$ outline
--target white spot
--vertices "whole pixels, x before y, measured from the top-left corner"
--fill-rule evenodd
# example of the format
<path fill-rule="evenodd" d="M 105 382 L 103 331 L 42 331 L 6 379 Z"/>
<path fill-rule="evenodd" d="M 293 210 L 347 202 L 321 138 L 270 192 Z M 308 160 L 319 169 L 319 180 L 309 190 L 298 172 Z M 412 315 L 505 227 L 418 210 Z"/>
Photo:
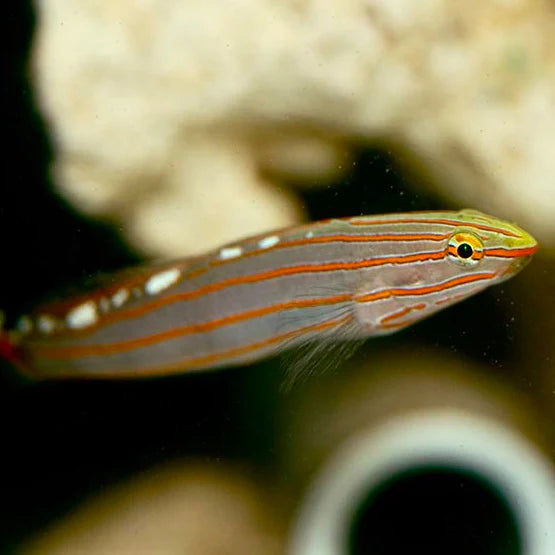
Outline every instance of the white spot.
<path fill-rule="evenodd" d="M 264 249 L 272 247 L 277 244 L 280 240 L 278 236 L 274 235 L 273 236 L 269 236 L 262 239 L 258 242 L 258 246 L 262 249 Z"/>
<path fill-rule="evenodd" d="M 145 291 L 150 295 L 154 295 L 159 293 L 168 288 L 178 280 L 181 274 L 177 268 L 173 268 L 153 275 L 147 281 L 145 285 Z"/>
<path fill-rule="evenodd" d="M 314 237 L 314 233 L 313 231 L 309 231 L 305 234 L 305 238 L 310 238 Z"/>
<path fill-rule="evenodd" d="M 95 302 L 91 300 L 84 303 L 70 310 L 66 316 L 66 322 L 68 326 L 74 329 L 80 329 L 94 324 L 97 320 L 97 310 Z"/>
<path fill-rule="evenodd" d="M 220 258 L 224 260 L 230 259 L 238 257 L 242 254 L 243 251 L 241 247 L 237 246 L 233 247 L 230 247 L 222 248 L 219 253 Z"/>
<path fill-rule="evenodd" d="M 109 311 L 110 309 L 110 303 L 107 298 L 102 297 L 99 301 L 100 310 L 105 313 Z"/>
<path fill-rule="evenodd" d="M 45 314 L 37 316 L 37 324 L 39 329 L 42 333 L 49 334 L 53 332 L 57 328 L 57 323 L 55 319 L 51 316 Z"/>
<path fill-rule="evenodd" d="M 121 289 L 120 289 L 111 297 L 111 301 L 114 307 L 118 308 L 122 306 L 128 300 L 130 295 L 128 290 L 123 288 Z"/>
<path fill-rule="evenodd" d="M 27 316 L 21 316 L 18 320 L 16 324 L 17 330 L 21 333 L 23 334 L 27 334 L 31 332 L 33 328 L 33 323 L 31 319 Z"/>

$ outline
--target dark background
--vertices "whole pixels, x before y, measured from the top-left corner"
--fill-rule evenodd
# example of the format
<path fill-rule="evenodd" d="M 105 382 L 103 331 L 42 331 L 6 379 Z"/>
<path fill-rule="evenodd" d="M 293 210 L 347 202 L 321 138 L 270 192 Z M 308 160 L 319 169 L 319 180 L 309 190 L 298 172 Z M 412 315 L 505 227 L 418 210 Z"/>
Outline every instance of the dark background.
<path fill-rule="evenodd" d="M 283 377 L 278 361 L 273 360 L 246 368 L 153 380 L 114 382 L 69 382 L 30 384 L 19 378 L 8 364 L 0 361 L 0 420 L 2 428 L 0 462 L 0 551 L 7 552 L 32 533 L 65 514 L 89 495 L 106 489 L 125 476 L 177 457 L 194 456 L 215 461 L 240 458 L 280 478 L 275 456 L 277 427 L 276 411 L 287 395 L 279 390 Z M 30 2 L 13 2 L 4 22 L 8 47 L 3 51 L 6 68 L 2 85 L 2 103 L 4 107 L 4 166 L 0 213 L 1 260 L 0 303 L 10 323 L 20 313 L 67 285 L 97 273 L 136 263 L 141 257 L 127 247 L 116 229 L 81 216 L 56 195 L 48 173 L 53 153 L 47 130 L 37 110 L 29 78 L 28 59 L 35 19 Z M 396 343 L 419 345 L 439 345 L 489 364 L 491 368 L 503 369 L 512 352 L 510 306 L 503 288 L 495 288 L 395 336 L 370 342 L 364 347 L 369 352 Z M 440 199 L 418 195 L 401 173 L 402 161 L 383 149 L 361 149 L 351 175 L 343 184 L 303 193 L 306 207 L 312 218 L 436 208 L 457 208 Z"/>

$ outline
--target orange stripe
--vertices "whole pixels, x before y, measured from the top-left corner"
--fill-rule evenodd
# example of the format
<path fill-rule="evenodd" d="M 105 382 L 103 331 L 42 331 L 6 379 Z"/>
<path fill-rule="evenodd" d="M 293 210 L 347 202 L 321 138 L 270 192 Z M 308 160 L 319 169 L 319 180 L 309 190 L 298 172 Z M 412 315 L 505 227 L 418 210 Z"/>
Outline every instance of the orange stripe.
<path fill-rule="evenodd" d="M 273 336 L 261 341 L 235 348 L 185 360 L 181 362 L 173 363 L 156 367 L 148 367 L 128 373 L 119 369 L 115 369 L 93 373 L 80 373 L 70 369 L 65 373 L 56 374 L 56 377 L 85 378 L 113 378 L 117 379 L 128 378 L 132 379 L 141 376 L 152 376 L 168 374 L 176 371 L 180 371 L 211 366 L 223 360 L 254 352 L 260 349 L 283 342 L 310 332 L 318 332 L 337 327 L 348 322 L 353 317 L 349 314 L 345 316 L 317 324 L 302 327 L 280 335 Z"/>
<path fill-rule="evenodd" d="M 420 318 L 414 318 L 414 319 L 403 321 L 390 323 L 380 326 L 381 329 L 392 330 L 401 329 L 399 328 L 407 327 L 417 322 Z"/>
<path fill-rule="evenodd" d="M 185 326 L 142 337 L 116 343 L 107 344 L 64 347 L 57 347 L 37 346 L 36 351 L 44 357 L 59 360 L 77 358 L 85 356 L 98 356 L 114 354 L 148 346 L 156 343 L 190 334 L 210 331 L 226 325 L 232 324 L 284 310 L 334 304 L 350 300 L 351 296 L 347 294 L 324 298 L 290 301 L 231 315 L 218 319 L 202 323 Z M 390 289 L 357 298 L 356 302 L 369 302 L 392 296 L 414 296 L 436 292 L 459 285 L 494 277 L 495 273 L 484 273 L 460 277 L 441 284 L 417 288 L 404 288 Z M 383 323 L 390 319 L 396 318 L 426 305 L 421 303 L 410 309 L 404 309 L 402 314 L 394 314 L 382 320 Z"/>
<path fill-rule="evenodd" d="M 373 236 L 340 234 L 285 241 L 264 249 L 256 249 L 244 252 L 241 256 L 227 260 L 217 259 L 210 261 L 210 266 L 215 267 L 236 262 L 247 257 L 255 256 L 276 250 L 290 247 L 333 242 L 357 242 L 361 243 L 372 242 L 401 241 L 440 241 L 446 239 L 449 235 L 439 234 L 421 233 L 423 234 L 386 234 Z M 38 311 L 45 312 L 54 316 L 63 318 L 72 307 L 82 304 L 88 300 L 98 301 L 103 297 L 110 297 L 122 288 L 130 291 L 136 287 L 142 287 L 149 277 L 169 266 L 164 264 L 163 266 L 137 268 L 139 274 L 132 276 L 105 287 L 71 298 L 42 305 Z M 170 264 L 184 273 L 180 281 L 193 279 L 205 273 L 209 267 L 203 267 L 185 271 L 190 260 L 197 259 L 202 257 L 193 257 Z M 270 234 L 259 235 L 259 241 Z M 78 330 L 77 335 L 82 334 Z"/>
<path fill-rule="evenodd" d="M 451 296 L 450 296 L 446 298 L 435 301 L 434 304 L 440 306 L 449 302 L 451 302 L 452 303 L 467 297 L 467 295 L 463 293 L 460 294 Z"/>
<path fill-rule="evenodd" d="M 385 225 L 390 224 L 394 225 L 398 224 L 411 223 L 433 224 L 448 225 L 454 227 L 466 227 L 494 232 L 510 237 L 517 238 L 521 237 L 519 234 L 498 228 L 470 222 L 464 222 L 446 219 L 424 219 L 409 218 L 405 219 L 381 220 L 362 220 L 352 219 L 348 222 L 353 225 Z"/>
<path fill-rule="evenodd" d="M 411 312 L 417 310 L 421 310 L 428 306 L 424 303 L 418 303 L 418 304 L 411 306 L 406 307 L 396 312 L 394 312 L 384 317 L 380 321 L 380 325 L 391 321 L 406 315 Z"/>
<path fill-rule="evenodd" d="M 411 309 L 410 307 L 405 307 L 385 317 L 380 320 L 380 325 L 385 323 L 391 320 L 396 319 L 410 313 Z"/>
<path fill-rule="evenodd" d="M 309 332 L 324 331 L 348 322 L 352 317 L 350 314 L 342 317 L 317 324 L 310 325 L 279 335 L 270 337 L 262 341 L 204 356 L 191 359 L 186 363 L 186 367 L 201 366 L 210 365 L 221 360 L 252 352 L 265 347 L 276 344 Z"/>
<path fill-rule="evenodd" d="M 224 326 L 233 324 L 254 318 L 268 315 L 283 310 L 298 308 L 306 308 L 318 306 L 335 304 L 351 300 L 351 295 L 343 294 L 330 297 L 304 300 L 296 300 L 272 305 L 240 313 L 201 323 L 174 328 L 159 333 L 115 343 L 92 345 L 87 345 L 63 347 L 53 347 L 37 345 L 36 349 L 37 353 L 47 358 L 61 360 L 90 356 L 98 356 L 109 355 L 148 346 L 157 343 L 191 334 L 211 331 Z"/>
<path fill-rule="evenodd" d="M 235 262 L 244 258 L 262 254 L 285 248 L 315 244 L 337 242 L 355 243 L 408 241 L 441 241 L 447 239 L 450 234 L 429 234 L 423 233 L 419 234 L 413 233 L 411 234 L 389 234 L 367 235 L 355 235 L 343 234 L 319 236 L 308 238 L 294 239 L 287 241 L 282 241 L 270 247 L 250 250 L 235 258 L 223 260 L 224 259 L 216 259 L 210 262 L 210 266 L 218 266 Z M 258 241 L 264 238 L 262 235 Z"/>
<path fill-rule="evenodd" d="M 182 293 L 178 293 L 155 299 L 138 307 L 104 315 L 96 326 L 92 326 L 83 330 L 71 331 L 72 335 L 87 335 L 96 329 L 110 323 L 131 318 L 137 318 L 149 312 L 173 303 L 190 300 L 233 286 L 259 282 L 276 278 L 303 273 L 325 272 L 343 270 L 353 270 L 391 264 L 399 264 L 441 259 L 446 255 L 443 251 L 410 255 L 368 259 L 350 263 L 341 262 L 309 265 L 302 265 L 280 268 L 264 272 L 231 278 L 190 291 Z"/>
<path fill-rule="evenodd" d="M 73 308 L 90 300 L 99 301 L 102 297 L 109 298 L 122 289 L 127 289 L 132 297 L 133 296 L 132 289 L 138 288 L 142 289 L 144 285 L 149 278 L 158 273 L 170 268 L 175 268 L 188 277 L 189 273 L 185 270 L 192 260 L 200 257 L 191 257 L 190 259 L 186 259 L 169 264 L 158 264 L 151 266 L 139 266 L 135 268 L 129 268 L 118 271 L 111 277 L 106 273 L 104 279 L 111 278 L 111 283 L 105 285 L 100 283 L 90 291 L 71 296 L 66 299 L 49 302 L 44 303 L 34 310 L 34 313 L 47 313 L 56 317 L 64 318 L 68 311 Z M 104 274 L 100 274 L 101 281 Z"/>
<path fill-rule="evenodd" d="M 485 249 L 484 252 L 489 256 L 501 257 L 508 258 L 512 258 L 529 256 L 533 254 L 537 251 L 538 247 L 537 245 L 531 247 L 511 249 L 495 248 Z"/>
<path fill-rule="evenodd" d="M 415 296 L 442 291 L 446 289 L 460 285 L 493 278 L 497 275 L 493 272 L 469 275 L 457 278 L 438 284 L 416 288 L 405 288 L 389 289 L 366 295 L 354 299 L 358 302 L 369 302 L 393 296 Z"/>

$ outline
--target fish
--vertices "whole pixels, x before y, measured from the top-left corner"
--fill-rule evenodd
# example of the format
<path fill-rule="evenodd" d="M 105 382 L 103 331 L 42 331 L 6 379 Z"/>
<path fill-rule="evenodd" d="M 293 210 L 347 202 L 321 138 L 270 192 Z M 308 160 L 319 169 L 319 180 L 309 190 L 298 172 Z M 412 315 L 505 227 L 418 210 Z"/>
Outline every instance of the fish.
<path fill-rule="evenodd" d="M 393 333 L 515 275 L 527 264 L 538 247 L 536 240 L 519 226 L 472 209 L 456 211 L 430 211 L 327 219 L 235 241 L 201 256 L 139 266 L 104 277 L 99 286 L 88 292 L 39 306 L 29 314 L 21 317 L 13 330 L 1 332 L 0 354 L 28 377 L 35 379 L 139 378 L 246 365 L 297 347 L 306 349 L 307 359 L 318 359 L 314 353 L 329 353 L 330 346 L 363 341 L 368 338 Z"/>

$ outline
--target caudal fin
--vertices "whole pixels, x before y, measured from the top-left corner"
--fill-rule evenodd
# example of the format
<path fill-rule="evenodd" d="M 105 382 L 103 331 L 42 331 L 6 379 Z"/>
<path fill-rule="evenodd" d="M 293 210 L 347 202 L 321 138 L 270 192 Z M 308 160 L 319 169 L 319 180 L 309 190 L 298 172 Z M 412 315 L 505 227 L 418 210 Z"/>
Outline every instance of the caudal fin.
<path fill-rule="evenodd" d="M 10 332 L 4 328 L 4 313 L 0 311 L 0 357 L 17 368 L 22 369 L 23 365 L 20 350 L 15 340 L 15 336 L 13 332 Z"/>

